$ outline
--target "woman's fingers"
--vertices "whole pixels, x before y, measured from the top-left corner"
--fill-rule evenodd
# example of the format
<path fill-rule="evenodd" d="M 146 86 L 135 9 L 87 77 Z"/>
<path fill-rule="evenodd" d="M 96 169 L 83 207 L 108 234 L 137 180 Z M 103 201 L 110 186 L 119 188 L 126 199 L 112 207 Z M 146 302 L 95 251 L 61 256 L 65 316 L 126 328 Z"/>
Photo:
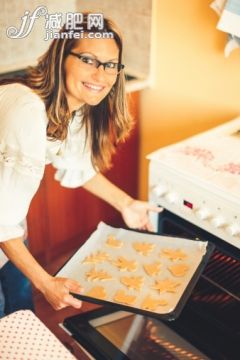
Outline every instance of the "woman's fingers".
<path fill-rule="evenodd" d="M 80 284 L 80 283 L 76 281 L 71 279 L 67 279 L 65 283 L 65 285 L 70 292 L 78 294 L 82 291 L 83 291 L 83 289 Z"/>
<path fill-rule="evenodd" d="M 138 230 L 145 230 L 153 232 L 154 230 L 153 226 L 147 216 L 146 218 L 142 219 L 142 220 L 138 228 L 140 229 Z"/>
<path fill-rule="evenodd" d="M 68 289 L 68 293 L 69 294 L 65 295 L 64 301 L 66 305 L 67 306 L 71 306 L 75 308 L 79 308 L 83 305 L 82 304 L 81 300 L 77 299 L 73 296 L 70 293 L 80 294 L 83 289 L 80 284 L 80 283 L 76 281 L 71 279 L 67 279 L 65 283 L 65 287 Z"/>
<path fill-rule="evenodd" d="M 77 309 L 81 308 L 82 305 L 82 301 L 75 298 L 70 294 L 68 294 L 64 296 L 64 300 L 63 307 L 70 306 L 71 306 Z"/>
<path fill-rule="evenodd" d="M 78 294 L 83 290 L 80 285 L 77 281 L 70 279 L 58 277 L 53 277 L 45 286 L 43 293 L 47 300 L 52 306 L 56 310 L 64 308 L 68 306 L 71 306 L 78 309 L 82 306 L 82 302 L 70 294 L 70 292 Z"/>

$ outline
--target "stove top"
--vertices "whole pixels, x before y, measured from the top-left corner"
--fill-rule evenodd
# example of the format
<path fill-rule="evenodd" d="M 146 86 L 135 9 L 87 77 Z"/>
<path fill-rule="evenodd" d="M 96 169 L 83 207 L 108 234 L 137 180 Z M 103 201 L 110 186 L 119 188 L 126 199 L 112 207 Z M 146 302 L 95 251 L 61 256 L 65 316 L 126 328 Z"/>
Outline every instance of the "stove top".
<path fill-rule="evenodd" d="M 187 139 L 176 144 L 165 147 L 154 152 L 148 156 L 148 159 L 161 163 L 195 182 L 203 186 L 210 188 L 214 191 L 224 193 L 226 197 L 231 196 L 231 201 L 240 201 L 240 162 L 239 158 L 240 148 L 240 117 L 215 128 Z"/>

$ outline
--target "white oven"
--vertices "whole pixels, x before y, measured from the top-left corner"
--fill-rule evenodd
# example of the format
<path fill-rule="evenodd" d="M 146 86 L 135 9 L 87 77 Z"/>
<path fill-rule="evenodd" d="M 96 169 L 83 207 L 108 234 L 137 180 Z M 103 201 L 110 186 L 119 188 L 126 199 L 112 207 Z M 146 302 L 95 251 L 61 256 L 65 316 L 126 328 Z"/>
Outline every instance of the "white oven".
<path fill-rule="evenodd" d="M 240 249 L 240 117 L 229 122 L 175 144 L 160 149 L 152 153 L 147 157 L 150 159 L 149 172 L 149 200 L 154 203 L 159 205 L 199 227 Z M 157 231 L 158 215 L 152 214 L 152 220 Z"/>

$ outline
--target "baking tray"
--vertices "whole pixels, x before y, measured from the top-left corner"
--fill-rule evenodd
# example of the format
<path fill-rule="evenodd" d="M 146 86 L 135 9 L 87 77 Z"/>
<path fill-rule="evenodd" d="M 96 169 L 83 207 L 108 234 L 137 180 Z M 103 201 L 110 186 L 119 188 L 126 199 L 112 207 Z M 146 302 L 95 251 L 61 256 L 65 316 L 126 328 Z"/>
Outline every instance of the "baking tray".
<path fill-rule="evenodd" d="M 182 310 L 207 262 L 214 248 L 213 244 L 207 241 L 203 241 L 144 233 L 112 227 L 101 222 L 96 230 L 84 244 L 59 271 L 56 276 L 72 278 L 80 282 L 84 290 L 81 295 L 72 294 L 82 300 L 99 304 L 111 305 L 119 309 L 167 320 L 173 320 L 177 318 Z M 182 264 L 186 269 L 185 275 L 178 276 L 172 274 L 172 267 L 179 265 L 184 270 Z M 154 274 L 149 276 L 147 265 L 158 264 Z M 102 290 L 98 297 L 89 294 L 96 286 Z M 130 265 L 124 271 L 125 260 L 130 261 Z M 132 278 L 137 278 L 137 283 L 132 284 Z M 113 247 L 113 244 L 120 245 L 120 247 Z M 165 289 L 161 289 L 165 283 Z M 145 244 L 141 249 L 141 244 Z M 157 302 L 158 306 L 154 309 Z M 176 258 L 172 259 L 175 254 Z"/>

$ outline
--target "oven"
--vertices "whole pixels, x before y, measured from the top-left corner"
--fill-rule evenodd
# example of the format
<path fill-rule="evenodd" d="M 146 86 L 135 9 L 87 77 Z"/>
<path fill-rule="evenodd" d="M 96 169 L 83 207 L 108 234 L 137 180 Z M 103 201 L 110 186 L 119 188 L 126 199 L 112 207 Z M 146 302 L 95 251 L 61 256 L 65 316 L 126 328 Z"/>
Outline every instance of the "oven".
<path fill-rule="evenodd" d="M 231 122 L 175 145 L 157 151 L 150 155 L 149 178 L 149 200 L 164 209 L 160 214 L 152 214 L 152 221 L 158 234 L 211 241 L 215 248 L 189 299 L 179 317 L 173 321 L 163 321 L 115 310 L 114 308 L 105 308 L 64 320 L 64 326 L 77 341 L 92 355 L 98 360 L 104 359 L 115 360 L 122 359 L 139 360 L 143 359 L 190 360 L 240 360 L 240 165 L 238 161 L 240 150 L 240 117 Z"/>
<path fill-rule="evenodd" d="M 212 359 L 219 359 L 230 360 L 239 359 L 240 355 L 240 250 L 198 227 L 165 210 L 165 214 L 159 217 L 158 228 L 159 232 L 167 234 L 176 235 L 191 238 L 207 239 L 215 244 L 215 249 L 205 269 L 193 291 L 191 296 L 179 318 L 170 324 L 171 328 L 190 342 Z"/>

